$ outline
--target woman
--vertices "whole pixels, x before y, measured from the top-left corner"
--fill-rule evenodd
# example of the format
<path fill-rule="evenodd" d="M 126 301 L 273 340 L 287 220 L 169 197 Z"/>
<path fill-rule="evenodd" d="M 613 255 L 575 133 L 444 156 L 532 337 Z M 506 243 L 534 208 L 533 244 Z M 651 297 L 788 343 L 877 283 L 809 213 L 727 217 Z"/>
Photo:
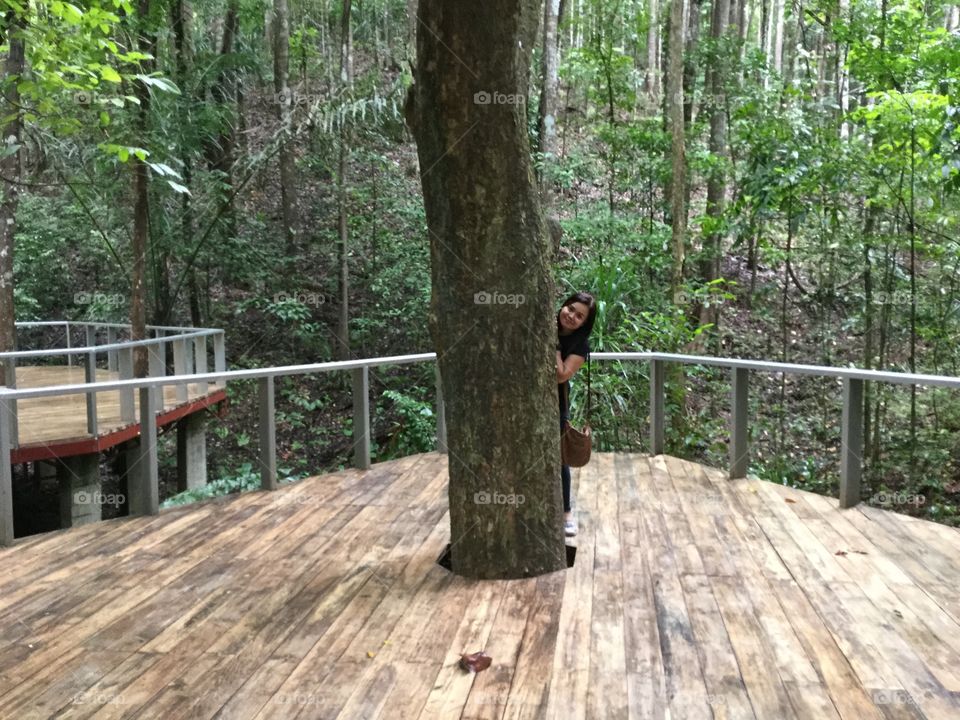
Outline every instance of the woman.
<path fill-rule="evenodd" d="M 591 294 L 579 291 L 565 300 L 557 316 L 558 338 L 556 365 L 560 410 L 560 427 L 562 432 L 565 421 L 569 419 L 569 408 L 565 402 L 565 398 L 569 399 L 570 379 L 580 368 L 589 356 L 590 349 L 588 339 L 593 327 L 596 313 L 596 302 Z M 566 536 L 573 536 L 577 534 L 578 528 L 571 509 L 571 481 L 570 466 L 562 465 L 561 474 L 564 508 L 564 527 Z"/>

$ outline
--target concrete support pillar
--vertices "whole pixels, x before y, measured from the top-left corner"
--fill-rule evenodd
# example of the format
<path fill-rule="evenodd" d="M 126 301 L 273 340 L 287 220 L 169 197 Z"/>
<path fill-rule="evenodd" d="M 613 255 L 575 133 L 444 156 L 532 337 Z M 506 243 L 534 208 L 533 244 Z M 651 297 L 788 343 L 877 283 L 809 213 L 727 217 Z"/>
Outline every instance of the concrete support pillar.
<path fill-rule="evenodd" d="M 201 487 L 207 484 L 205 416 L 201 413 L 195 413 L 182 418 L 177 424 L 177 468 L 178 488 L 180 492 Z"/>
<path fill-rule="evenodd" d="M 59 485 L 61 529 L 100 521 L 102 517 L 101 504 L 103 498 L 99 474 L 99 455 L 94 453 L 63 458 L 59 459 L 57 467 L 57 476 Z"/>

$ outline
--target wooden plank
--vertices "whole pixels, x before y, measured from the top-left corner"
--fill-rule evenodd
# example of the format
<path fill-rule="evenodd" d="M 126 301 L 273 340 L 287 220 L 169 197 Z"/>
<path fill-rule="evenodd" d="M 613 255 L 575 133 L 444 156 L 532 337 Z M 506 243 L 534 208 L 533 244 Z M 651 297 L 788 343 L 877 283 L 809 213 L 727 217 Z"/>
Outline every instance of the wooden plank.
<path fill-rule="evenodd" d="M 589 652 L 591 663 L 590 681 L 587 697 L 587 717 L 626 718 L 628 714 L 627 709 L 626 661 L 624 643 L 624 620 L 623 579 L 620 571 L 598 570 L 594 572 L 594 598 L 592 609 Z"/>
<path fill-rule="evenodd" d="M 527 718 L 542 718 L 546 712 L 551 674 L 556 647 L 563 591 L 569 569 L 548 574 L 537 578 L 537 589 L 534 604 L 528 619 L 516 664 L 510 691 L 503 716 L 504 720 L 521 720 Z M 622 653 L 623 635 L 622 629 L 619 638 L 620 649 Z M 615 653 L 617 642 L 608 642 Z M 618 619 L 622 623 L 622 612 Z M 622 701 L 626 702 L 625 692 Z"/>
<path fill-rule="evenodd" d="M 679 564 L 659 508 L 652 504 L 641 516 L 645 535 L 648 539 L 646 562 L 650 569 L 661 657 L 663 662 L 665 689 L 670 715 L 687 718 L 712 718 L 707 691 L 678 573 Z M 663 485 L 666 469 L 662 458 L 650 458 L 652 480 L 659 490 Z"/>
<path fill-rule="evenodd" d="M 805 648 L 807 657 L 816 669 L 820 685 L 825 688 L 836 710 L 843 720 L 877 720 L 879 715 L 869 696 L 865 691 L 856 673 L 825 622 L 798 584 L 792 580 L 771 580 L 773 588 L 785 614 L 789 617 L 799 640 Z"/>
<path fill-rule="evenodd" d="M 754 609 L 738 579 L 714 575 L 711 579 L 712 588 L 740 669 L 741 676 L 757 718 L 792 718 L 798 716 L 790 702 L 788 694 L 778 673 L 770 671 L 776 666 L 775 658 L 763 633 L 759 628 Z"/>
<path fill-rule="evenodd" d="M 538 586 L 536 578 L 510 581 L 493 626 L 486 651 L 493 660 L 490 668 L 476 675 L 469 695 L 460 716 L 461 720 L 489 720 L 493 718 L 502 718 L 507 709 L 507 703 L 512 683 L 516 659 L 519 653 L 528 619 L 535 601 Z"/>
<path fill-rule="evenodd" d="M 617 454 L 617 471 L 621 502 L 619 517 L 621 525 L 624 597 L 624 647 L 626 660 L 628 713 L 630 718 L 666 718 L 667 706 L 664 670 L 654 601 L 653 584 L 645 550 L 651 540 L 646 536 L 641 516 L 643 511 L 643 498 L 648 492 L 640 488 L 649 485 L 652 476 L 649 465 L 644 456 Z"/>
<path fill-rule="evenodd" d="M 473 684 L 474 674 L 461 670 L 459 663 L 462 655 L 486 649 L 492 628 L 509 581 L 483 581 L 470 587 L 471 601 L 465 606 L 465 613 L 448 648 L 441 667 L 419 715 L 419 720 L 433 720 L 459 715 Z M 562 624 L 562 611 L 559 619 Z"/>
<path fill-rule="evenodd" d="M 297 717 L 303 718 L 340 716 L 345 704 L 349 702 L 357 684 L 366 681 L 367 685 L 386 667 L 383 656 L 379 662 L 374 662 L 381 652 L 390 657 L 392 647 L 403 653 L 413 647 L 430 622 L 438 602 L 450 602 L 462 609 L 464 598 L 457 595 L 462 586 L 455 584 L 453 576 L 436 565 L 440 545 L 447 530 L 438 526 L 424 544 L 437 551 L 420 553 L 413 562 L 408 564 L 400 578 L 389 587 L 389 595 L 378 581 L 372 580 L 385 603 L 375 605 L 376 613 L 355 632 L 336 631 L 329 643 L 320 642 L 314 652 L 307 656 L 287 682 L 315 688 L 316 707 L 303 709 Z M 375 717 L 392 686 L 379 675 L 378 692 L 355 698 L 364 708 L 359 717 Z M 277 714 L 263 715 L 272 718 Z"/>
<path fill-rule="evenodd" d="M 727 548 L 721 543 L 714 521 L 714 517 L 725 512 L 727 507 L 723 498 L 703 476 L 694 472 L 691 464 L 671 458 L 667 458 L 670 479 L 676 489 L 678 498 L 692 541 L 696 548 L 696 556 L 700 561 L 699 566 L 685 567 L 684 571 L 690 574 L 729 575 L 734 574 L 733 563 L 729 557 Z"/>
<path fill-rule="evenodd" d="M 755 718 L 722 617 L 715 600 L 708 575 L 683 575 L 680 580 L 689 614 L 692 631 L 696 641 L 710 708 L 714 718 Z"/>
<path fill-rule="evenodd" d="M 580 473 L 579 502 L 577 511 L 580 530 L 576 538 L 577 554 L 574 566 L 567 571 L 562 600 L 546 715 L 549 720 L 585 720 L 590 671 L 590 656 L 589 649 L 593 600 L 595 531 L 600 519 L 596 509 L 595 477 L 589 465 Z M 478 695 L 475 702 L 481 699 Z"/>

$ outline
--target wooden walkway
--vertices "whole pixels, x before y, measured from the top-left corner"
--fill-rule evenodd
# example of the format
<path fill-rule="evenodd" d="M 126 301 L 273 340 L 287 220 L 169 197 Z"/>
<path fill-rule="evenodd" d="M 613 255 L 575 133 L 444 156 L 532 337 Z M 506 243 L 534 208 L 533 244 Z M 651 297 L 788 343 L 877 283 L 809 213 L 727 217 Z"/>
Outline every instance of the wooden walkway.
<path fill-rule="evenodd" d="M 434 563 L 449 539 L 444 456 L 427 454 L 303 481 L 272 493 L 255 492 L 142 518 L 122 519 L 25 539 L 0 552 L 0 718 L 240 718 L 317 720 L 324 718 L 677 718 L 850 718 L 960 718 L 960 531 L 865 506 L 840 512 L 835 500 L 754 480 L 730 481 L 717 471 L 667 457 L 601 453 L 575 479 L 581 529 L 574 568 L 529 580 L 477 582 L 455 577 Z M 481 649 L 493 656 L 492 668 L 473 676 L 456 669 L 459 654 Z"/>
<path fill-rule="evenodd" d="M 87 427 L 86 394 L 21 399 L 17 405 L 18 428 L 20 444 L 25 449 L 33 447 L 51 451 L 43 454 L 54 457 L 102 450 L 116 442 L 102 442 L 90 447 L 76 441 L 90 438 Z M 16 368 L 17 387 L 21 389 L 59 385 L 84 383 L 84 368 L 80 366 L 24 366 Z M 108 437 L 121 429 L 130 428 L 131 432 L 113 438 L 117 443 L 137 434 L 132 424 L 121 419 L 120 396 L 118 390 L 97 393 L 97 416 L 99 437 Z M 208 388 L 192 382 L 187 387 L 187 402 L 195 404 L 189 411 L 197 412 L 204 406 L 225 399 L 223 384 Z M 177 398 L 177 387 L 169 386 L 163 388 L 164 406 L 168 410 L 184 403 Z M 96 380 L 102 382 L 118 380 L 120 373 L 97 369 Z M 35 460 L 37 453 L 14 451 L 14 462 Z M 134 393 L 135 418 L 139 418 L 139 394 Z"/>

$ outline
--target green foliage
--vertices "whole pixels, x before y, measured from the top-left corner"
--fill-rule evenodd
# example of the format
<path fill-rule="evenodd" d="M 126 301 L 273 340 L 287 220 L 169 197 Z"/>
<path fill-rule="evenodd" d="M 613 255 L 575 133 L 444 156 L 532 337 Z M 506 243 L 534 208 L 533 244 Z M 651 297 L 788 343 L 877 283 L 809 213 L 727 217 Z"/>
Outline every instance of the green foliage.
<path fill-rule="evenodd" d="M 234 473 L 209 482 L 201 488 L 186 491 L 170 497 L 161 504 L 163 508 L 174 507 L 212 498 L 226 495 L 246 492 L 259 489 L 261 485 L 260 472 L 255 472 L 251 463 L 243 463 Z"/>
<path fill-rule="evenodd" d="M 436 417 L 431 404 L 423 401 L 399 391 L 387 390 L 381 396 L 392 402 L 391 414 L 392 420 L 387 444 L 378 450 L 377 457 L 381 460 L 432 451 L 436 449 Z"/>

